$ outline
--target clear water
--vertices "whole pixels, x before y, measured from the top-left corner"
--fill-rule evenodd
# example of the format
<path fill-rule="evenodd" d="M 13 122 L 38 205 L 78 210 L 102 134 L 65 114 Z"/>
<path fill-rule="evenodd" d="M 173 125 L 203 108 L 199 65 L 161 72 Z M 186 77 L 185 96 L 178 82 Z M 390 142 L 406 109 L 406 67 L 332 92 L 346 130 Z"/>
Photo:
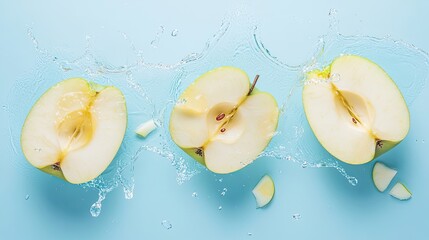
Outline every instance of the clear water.
<path fill-rule="evenodd" d="M 402 91 L 407 102 L 410 106 L 426 84 L 428 78 L 429 64 L 428 55 L 414 46 L 389 38 L 375 38 L 367 36 L 343 36 L 338 32 L 335 11 L 331 11 L 331 25 L 327 34 L 321 37 L 319 42 L 315 43 L 315 52 L 312 58 L 297 66 L 288 65 L 286 60 L 276 58 L 264 45 L 260 38 L 259 30 L 254 20 L 243 13 L 227 17 L 200 53 L 191 53 L 175 64 L 154 63 L 146 60 L 142 51 L 137 49 L 126 33 L 121 33 L 124 41 L 134 55 L 131 62 L 125 65 L 114 65 L 96 54 L 93 47 L 97 45 L 89 35 L 86 39 L 87 43 L 79 57 L 73 57 L 65 50 L 44 49 L 40 47 L 36 34 L 29 28 L 28 35 L 39 55 L 39 59 L 34 70 L 17 80 L 9 96 L 9 105 L 15 107 L 2 106 L 9 114 L 9 128 L 11 146 L 15 155 L 16 163 L 23 172 L 30 168 L 21 153 L 19 140 L 21 127 L 30 108 L 43 92 L 55 83 L 63 79 L 75 76 L 80 76 L 101 84 L 114 85 L 121 89 L 126 96 L 129 119 L 128 127 L 124 141 L 114 161 L 104 173 L 96 179 L 80 186 L 84 188 L 93 188 L 99 190 L 98 199 L 90 208 L 91 215 L 97 217 L 101 212 L 103 201 L 110 191 L 122 187 L 125 199 L 131 199 L 135 188 L 134 173 L 135 161 L 141 161 L 145 152 L 152 152 L 169 161 L 177 173 L 176 178 L 178 184 L 182 184 L 198 174 L 207 170 L 187 156 L 171 141 L 168 131 L 169 113 L 179 95 L 196 77 L 213 68 L 224 65 L 231 65 L 245 69 L 250 77 L 260 74 L 258 88 L 270 92 L 277 100 L 281 109 L 278 130 L 267 149 L 260 154 L 258 161 L 265 161 L 269 158 L 276 160 L 276 164 L 280 169 L 285 168 L 284 161 L 291 162 L 302 168 L 334 168 L 354 187 L 359 180 L 348 174 L 339 162 L 331 157 L 318 143 L 307 124 L 301 104 L 301 90 L 305 73 L 328 64 L 337 56 L 343 54 L 358 54 L 369 58 L 381 65 L 395 80 Z M 134 133 L 134 128 L 147 119 L 154 119 L 159 128 L 146 139 L 139 139 Z M 159 47 L 164 35 L 178 36 L 178 30 L 174 29 L 169 35 L 161 25 L 154 39 L 148 39 L 154 49 Z M 222 183 L 223 177 L 213 173 L 213 180 Z M 168 230 L 173 226 L 165 219 L 161 224 Z M 219 197 L 227 196 L 227 189 L 223 188 Z M 198 193 L 194 192 L 191 197 L 197 197 Z"/>

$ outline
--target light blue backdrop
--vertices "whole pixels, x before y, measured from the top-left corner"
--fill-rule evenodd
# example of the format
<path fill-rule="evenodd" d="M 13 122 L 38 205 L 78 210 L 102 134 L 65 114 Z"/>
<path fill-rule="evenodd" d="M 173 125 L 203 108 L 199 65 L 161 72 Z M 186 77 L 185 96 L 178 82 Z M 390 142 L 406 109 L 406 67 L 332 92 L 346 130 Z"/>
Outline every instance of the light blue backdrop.
<path fill-rule="evenodd" d="M 292 239 L 427 239 L 429 234 L 429 205 L 427 143 L 429 131 L 427 127 L 429 91 L 426 87 L 411 106 L 412 116 L 411 130 L 405 141 L 380 159 L 400 170 L 398 178 L 406 182 L 414 195 L 409 202 L 401 202 L 376 191 L 370 178 L 371 164 L 363 166 L 344 166 L 348 172 L 359 179 L 359 184 L 353 187 L 333 169 L 305 169 L 288 161 L 282 169 L 274 169 L 258 161 L 240 175 L 253 174 L 245 185 L 234 183 L 234 176 L 225 176 L 222 182 L 214 182 L 211 174 L 202 172 L 180 186 L 176 181 L 176 171 L 165 158 L 146 152 L 136 161 L 134 198 L 126 201 L 120 188 L 112 192 L 103 203 L 103 211 L 97 219 L 90 216 L 89 207 L 98 197 L 96 191 L 71 185 L 42 173 L 29 166 L 21 155 L 12 153 L 8 124 L 9 114 L 14 107 L 10 100 L 9 92 L 15 81 L 37 73 L 33 69 L 40 65 L 38 53 L 27 31 L 31 29 L 41 47 L 52 52 L 63 52 L 69 56 L 85 51 L 87 35 L 96 41 L 95 51 L 104 59 L 109 59 L 114 65 L 128 62 L 127 44 L 122 41 L 122 33 L 126 33 L 151 62 L 175 63 L 191 52 L 200 52 L 209 38 L 217 32 L 225 15 L 232 12 L 243 11 L 253 16 L 257 21 L 259 36 L 271 53 L 283 61 L 293 65 L 302 63 L 312 56 L 320 36 L 328 31 L 330 9 L 336 9 L 339 31 L 347 35 L 390 36 L 429 51 L 428 3 L 424 1 L 331 1 L 248 1 L 233 3 L 229 1 L 77 1 L 68 2 L 48 1 L 1 1 L 0 6 L 0 103 L 2 156 L 0 163 L 0 239 Z M 271 205 L 265 209 L 255 209 L 251 190 L 256 180 L 266 172 L 274 177 L 277 189 L 276 195 Z M 161 25 L 164 29 L 164 35 L 154 48 L 150 43 L 160 31 Z M 161 224 L 164 219 L 172 224 L 169 230 Z M 229 190 L 223 198 L 220 193 L 224 187 Z M 168 37 L 175 29 L 179 30 L 176 37 Z M 300 219 L 293 219 L 293 214 L 300 214 Z M 196 191 L 199 197 L 191 196 Z"/>

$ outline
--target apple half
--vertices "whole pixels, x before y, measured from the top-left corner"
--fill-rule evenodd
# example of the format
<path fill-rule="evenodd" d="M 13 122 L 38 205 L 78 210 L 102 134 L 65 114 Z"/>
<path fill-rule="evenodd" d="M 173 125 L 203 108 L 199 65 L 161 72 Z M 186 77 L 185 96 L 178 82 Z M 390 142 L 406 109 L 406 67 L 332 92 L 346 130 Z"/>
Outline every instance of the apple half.
<path fill-rule="evenodd" d="M 391 149 L 405 138 L 409 130 L 410 120 L 408 108 L 400 91 L 394 82 L 382 68 L 368 59 L 354 55 L 345 55 L 337 58 L 327 67 L 323 70 L 316 70 L 308 74 L 303 90 L 303 103 L 306 116 L 310 126 L 321 145 L 330 153 L 341 161 L 351 164 L 362 164 L 368 162 Z"/>
<path fill-rule="evenodd" d="M 29 163 L 42 171 L 66 180 L 71 183 L 77 184 L 89 181 L 100 175 L 108 166 L 114 158 L 123 140 L 127 124 L 127 113 L 125 99 L 121 91 L 113 86 L 106 87 L 92 83 L 80 78 L 72 78 L 60 82 L 48 90 L 42 95 L 29 112 L 22 129 L 21 138 L 21 146 L 24 154 Z"/>
<path fill-rule="evenodd" d="M 217 68 L 206 73 L 195 80 L 182 94 L 179 98 L 171 113 L 169 129 L 173 141 L 189 155 L 215 173 L 230 173 L 241 169 L 252 162 L 264 149 L 268 144 L 276 131 L 279 113 L 277 102 L 271 94 L 254 89 L 258 75 L 251 86 L 248 75 L 241 69 L 226 66 Z"/>

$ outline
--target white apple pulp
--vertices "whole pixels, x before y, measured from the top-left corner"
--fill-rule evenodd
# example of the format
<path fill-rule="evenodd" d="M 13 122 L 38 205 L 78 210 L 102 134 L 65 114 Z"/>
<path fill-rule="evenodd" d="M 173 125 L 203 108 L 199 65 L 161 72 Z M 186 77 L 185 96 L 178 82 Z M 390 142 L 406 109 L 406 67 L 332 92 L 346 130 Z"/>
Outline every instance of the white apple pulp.
<path fill-rule="evenodd" d="M 408 132 L 410 123 L 408 109 L 401 93 L 393 81 L 381 67 L 367 59 L 359 56 L 346 55 L 336 58 L 329 67 L 322 71 L 312 71 L 308 76 L 303 91 L 303 103 L 306 116 L 312 130 L 323 147 L 334 156 L 340 160 L 352 164 L 362 164 L 370 161 L 393 147 L 405 138 Z"/>
<path fill-rule="evenodd" d="M 374 164 L 373 170 L 372 177 L 374 184 L 378 190 L 378 191 L 383 192 L 384 192 L 391 182 L 394 177 L 397 173 L 397 171 L 388 167 L 382 163 L 378 162 Z"/>
<path fill-rule="evenodd" d="M 265 206 L 269 203 L 270 203 L 274 195 L 275 191 L 275 186 L 273 181 L 271 177 L 267 175 L 264 175 L 252 191 L 253 194 L 257 203 L 257 208 L 261 208 Z"/>
<path fill-rule="evenodd" d="M 122 142 L 126 129 L 127 119 L 125 99 L 120 90 L 114 87 L 102 87 L 97 84 L 90 84 L 85 79 L 74 78 L 60 82 L 44 93 L 29 112 L 23 127 L 21 135 L 21 146 L 26 159 L 34 166 L 48 173 L 59 177 L 76 184 L 89 181 L 100 175 L 108 166 L 115 156 Z M 96 86 L 96 91 L 90 86 Z"/>
<path fill-rule="evenodd" d="M 410 191 L 406 188 L 404 184 L 400 183 L 396 183 L 389 193 L 392 196 L 400 200 L 406 200 L 410 199 L 412 195 Z"/>
<path fill-rule="evenodd" d="M 276 100 L 270 94 L 251 89 L 250 82 L 246 73 L 238 68 L 230 67 L 220 67 L 206 73 L 193 82 L 181 95 L 171 114 L 170 123 L 170 133 L 173 141 L 187 153 L 212 171 L 218 173 L 230 173 L 238 170 L 251 163 L 260 154 L 270 141 L 277 127 L 278 117 L 278 109 Z"/>

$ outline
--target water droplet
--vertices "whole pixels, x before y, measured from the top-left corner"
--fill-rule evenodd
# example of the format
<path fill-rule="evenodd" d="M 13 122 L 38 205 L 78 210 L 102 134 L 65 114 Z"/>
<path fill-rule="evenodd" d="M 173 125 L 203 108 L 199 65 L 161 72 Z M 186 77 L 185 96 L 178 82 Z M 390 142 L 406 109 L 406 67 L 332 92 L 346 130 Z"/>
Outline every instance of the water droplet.
<path fill-rule="evenodd" d="M 222 182 L 223 180 L 223 178 L 218 179 L 219 182 Z"/>
<path fill-rule="evenodd" d="M 292 215 L 293 219 L 297 220 L 301 219 L 301 215 L 298 213 Z"/>
<path fill-rule="evenodd" d="M 219 211 L 222 210 L 222 206 L 219 206 L 218 209 Z"/>
<path fill-rule="evenodd" d="M 132 189 L 124 188 L 124 192 L 126 200 L 127 199 L 132 199 L 133 197 L 133 191 Z"/>
<path fill-rule="evenodd" d="M 227 188 L 223 188 L 223 191 L 221 192 L 221 196 L 225 196 L 227 191 L 228 191 Z"/>
<path fill-rule="evenodd" d="M 308 166 L 308 162 L 306 161 L 304 161 L 301 165 L 302 168 L 307 168 Z"/>
<path fill-rule="evenodd" d="M 423 145 L 425 142 L 425 140 L 422 140 Z"/>
<path fill-rule="evenodd" d="M 30 196 L 28 193 L 25 197 L 25 200 L 29 200 Z"/>
<path fill-rule="evenodd" d="M 40 148 L 34 148 L 34 151 L 39 152 L 41 152 L 42 149 Z"/>
<path fill-rule="evenodd" d="M 164 228 L 168 230 L 172 228 L 172 224 L 168 221 L 167 220 L 163 220 L 161 223 L 161 224 Z"/>
<path fill-rule="evenodd" d="M 247 235 L 249 236 L 251 236 L 254 235 L 250 232 L 249 231 Z"/>
<path fill-rule="evenodd" d="M 101 202 L 98 201 L 96 202 L 91 206 L 90 211 L 91 215 L 94 217 L 98 217 L 101 212 L 101 208 L 102 206 Z"/>
<path fill-rule="evenodd" d="M 349 183 L 353 186 L 356 186 L 358 183 L 358 179 L 354 177 L 348 177 L 347 179 Z"/>
<path fill-rule="evenodd" d="M 176 37 L 178 34 L 178 29 L 174 29 L 171 33 L 172 38 L 173 37 Z"/>
<path fill-rule="evenodd" d="M 192 195 L 192 197 L 198 197 L 198 193 L 197 192 L 193 192 Z"/>

